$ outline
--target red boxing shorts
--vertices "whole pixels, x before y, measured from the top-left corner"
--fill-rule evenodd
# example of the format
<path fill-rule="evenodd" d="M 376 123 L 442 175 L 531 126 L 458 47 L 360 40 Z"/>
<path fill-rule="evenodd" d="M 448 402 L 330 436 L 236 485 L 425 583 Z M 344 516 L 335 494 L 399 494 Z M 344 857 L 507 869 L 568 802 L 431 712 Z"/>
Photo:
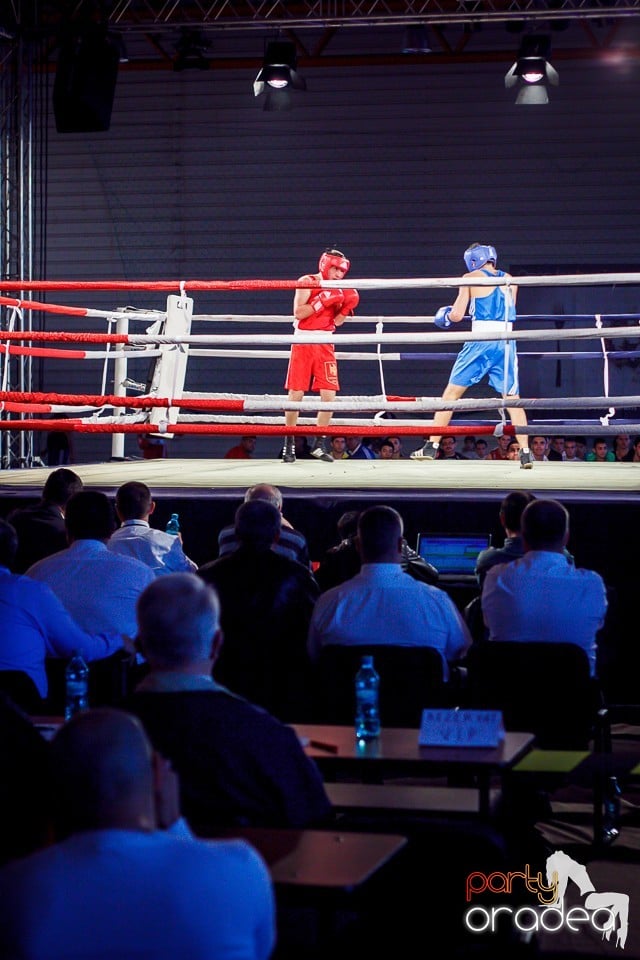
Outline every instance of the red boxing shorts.
<path fill-rule="evenodd" d="M 323 390 L 335 391 L 339 390 L 335 352 L 333 344 L 296 344 L 292 345 L 285 386 L 287 390 L 307 392 L 310 387 L 312 391 L 319 392 Z"/>

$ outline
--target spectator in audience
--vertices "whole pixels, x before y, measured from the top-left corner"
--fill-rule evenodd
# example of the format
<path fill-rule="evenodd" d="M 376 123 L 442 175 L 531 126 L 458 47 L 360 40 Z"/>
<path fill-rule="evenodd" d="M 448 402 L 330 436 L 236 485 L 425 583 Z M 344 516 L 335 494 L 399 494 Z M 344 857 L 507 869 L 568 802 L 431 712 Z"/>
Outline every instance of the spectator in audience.
<path fill-rule="evenodd" d="M 80 477 L 70 469 L 60 468 L 50 472 L 43 488 L 41 500 L 37 504 L 11 511 L 6 519 L 15 528 L 18 538 L 18 547 L 14 569 L 16 573 L 22 573 L 39 560 L 66 547 L 65 508 L 69 498 L 83 489 L 83 483 Z"/>
<path fill-rule="evenodd" d="M 631 449 L 631 439 L 628 434 L 614 435 L 613 442 L 613 452 L 616 462 L 623 462 Z"/>
<path fill-rule="evenodd" d="M 521 520 L 524 509 L 536 498 L 530 492 L 517 490 L 511 492 L 504 497 L 500 505 L 499 514 L 499 520 L 505 534 L 505 539 L 502 547 L 491 546 L 480 552 L 476 560 L 475 574 L 481 589 L 487 572 L 493 566 L 521 558 L 524 554 L 524 545 L 521 534 Z"/>
<path fill-rule="evenodd" d="M 574 436 L 564 437 L 565 441 L 564 446 L 565 462 L 580 462 L 583 458 L 578 455 L 578 447 L 577 440 Z"/>
<path fill-rule="evenodd" d="M 535 435 L 530 438 L 530 446 L 531 452 L 535 461 L 548 461 L 547 450 L 547 438 L 542 435 Z"/>
<path fill-rule="evenodd" d="M 135 604 L 140 593 L 155 577 L 153 570 L 140 560 L 114 553 L 106 547 L 115 525 L 113 512 L 107 495 L 97 491 L 84 490 L 71 497 L 67 505 L 65 520 L 69 547 L 38 562 L 26 572 L 31 579 L 48 584 L 80 627 L 89 632 L 117 632 L 133 638 L 136 629 Z"/>
<path fill-rule="evenodd" d="M 518 460 L 519 462 L 521 447 L 519 441 L 514 437 L 512 437 L 509 442 L 507 448 L 507 460 Z"/>
<path fill-rule="evenodd" d="M 360 515 L 358 511 L 348 511 L 339 518 L 337 525 L 339 540 L 338 544 L 328 549 L 314 574 L 322 593 L 332 587 L 339 585 L 357 574 L 361 568 L 361 559 L 357 544 L 357 523 Z M 416 580 L 433 585 L 437 584 L 439 577 L 438 570 L 410 547 L 403 537 L 401 563 L 402 569 Z"/>
<path fill-rule="evenodd" d="M 393 444 L 390 439 L 385 439 L 380 443 L 379 450 L 379 459 L 390 460 L 394 459 L 394 448 Z"/>
<path fill-rule="evenodd" d="M 586 437 L 580 436 L 576 436 L 576 455 L 580 460 L 585 461 L 588 447 Z"/>
<path fill-rule="evenodd" d="M 359 511 L 345 511 L 337 520 L 337 528 L 338 542 L 327 550 L 314 573 L 321 593 L 349 579 L 359 571 L 361 563 L 355 540 L 357 533 L 357 527 Z"/>
<path fill-rule="evenodd" d="M 586 456 L 586 462 L 615 462 L 615 456 L 612 452 L 608 450 L 608 442 L 606 437 L 596 437 L 593 442 L 593 449 Z"/>
<path fill-rule="evenodd" d="M 267 867 L 256 851 L 243 840 L 202 841 L 164 829 L 164 817 L 177 817 L 172 777 L 166 763 L 153 755 L 140 721 L 124 712 L 101 708 L 76 715 L 58 731 L 51 744 L 53 822 L 57 843 L 7 866 L 0 872 L 0 954 L 7 958 L 28 957 L 49 960 L 74 957 L 152 957 L 156 960 L 231 958 L 269 960 L 276 942 L 275 897 Z"/>
<path fill-rule="evenodd" d="M 257 706 L 220 685 L 214 678 L 216 661 L 223 643 L 217 591 L 193 574 L 174 574 L 156 580 L 141 596 L 138 605 L 138 643 L 150 669 L 130 699 L 129 708 L 141 718 L 155 748 L 170 760 L 180 780 L 182 810 L 193 829 L 238 825 L 305 827 L 325 821 L 332 812 L 317 766 L 307 757 L 294 731 Z M 240 510 L 269 509 L 269 505 L 255 502 Z"/>
<path fill-rule="evenodd" d="M 117 554 L 132 557 L 141 561 L 151 568 L 156 576 L 173 572 L 189 571 L 193 572 L 197 570 L 197 565 L 184 554 L 181 536 L 168 534 L 164 531 L 151 528 L 149 520 L 155 509 L 156 504 L 147 485 L 138 481 L 130 481 L 120 486 L 116 493 L 115 504 L 116 514 L 122 525 L 111 536 L 107 543 L 108 549 Z"/>
<path fill-rule="evenodd" d="M 440 445 L 437 452 L 436 459 L 442 460 L 446 459 L 459 460 L 465 460 L 468 458 L 457 451 L 457 437 L 450 435 L 443 435 L 440 441 Z"/>
<path fill-rule="evenodd" d="M 482 592 L 482 609 L 490 640 L 563 642 L 572 642 L 582 647 L 589 657 L 592 675 L 596 674 L 597 633 L 603 626 L 607 608 L 607 597 L 605 585 L 600 575 L 594 571 L 575 568 L 564 553 L 569 537 L 569 513 L 562 504 L 552 499 L 536 499 L 527 506 L 522 515 L 521 526 L 525 552 L 523 557 L 510 563 L 498 565 L 487 571 Z M 549 616 L 541 616 L 541 610 L 551 611 Z"/>
<path fill-rule="evenodd" d="M 630 450 L 624 458 L 624 462 L 633 462 L 635 463 L 640 462 L 640 435 L 633 438 Z"/>
<path fill-rule="evenodd" d="M 512 438 L 511 435 L 504 433 L 497 437 L 497 446 L 486 455 L 485 459 L 490 460 L 505 460 L 509 459 L 508 454 L 508 447 Z"/>
<path fill-rule="evenodd" d="M 160 435 L 155 433 L 153 434 L 139 434 L 137 440 L 138 447 L 142 453 L 143 459 L 156 459 L 167 458 L 168 454 L 166 438 Z"/>
<path fill-rule="evenodd" d="M 294 528 L 288 520 L 283 516 L 283 498 L 280 489 L 272 484 L 258 483 L 248 488 L 245 493 L 244 502 L 256 500 L 262 500 L 270 503 L 277 508 L 281 516 L 281 527 L 279 537 L 272 547 L 275 552 L 290 559 L 295 560 L 309 568 L 310 564 L 308 545 L 304 534 Z M 239 544 L 234 523 L 223 528 L 220 532 L 218 538 L 218 549 L 220 557 L 232 552 L 238 548 Z"/>
<path fill-rule="evenodd" d="M 121 631 L 102 632 L 102 626 L 90 624 L 85 627 L 78 624 L 48 585 L 36 582 L 30 578 L 9 572 L 17 549 L 17 538 L 14 528 L 4 520 L 0 520 L 0 605 L 2 612 L 0 619 L 0 663 L 3 670 L 21 670 L 32 679 L 41 697 L 46 699 L 48 692 L 48 683 L 45 665 L 45 657 L 69 658 L 78 650 L 87 661 L 105 658 L 122 648 L 124 641 Z M 96 593 L 100 586 L 99 579 L 91 583 L 91 590 Z"/>
<path fill-rule="evenodd" d="M 566 460 L 565 447 L 565 439 L 561 436 L 552 436 L 549 440 L 549 445 L 547 455 L 548 461 L 562 461 Z"/>
<path fill-rule="evenodd" d="M 304 710 L 309 708 L 307 685 L 311 673 L 306 650 L 306 637 L 311 614 L 319 592 L 318 586 L 308 567 L 275 552 L 272 548 L 281 531 L 281 513 L 271 502 L 254 498 L 242 504 L 236 513 L 235 532 L 240 545 L 236 550 L 200 567 L 199 574 L 204 581 L 214 586 L 219 595 L 225 644 L 218 663 L 218 677 L 223 684 L 287 721 L 301 720 Z"/>
<path fill-rule="evenodd" d="M 346 451 L 348 459 L 375 459 L 375 455 L 371 449 L 364 442 L 364 438 L 360 436 L 346 436 Z"/>
<path fill-rule="evenodd" d="M 394 448 L 394 452 L 393 459 L 404 459 L 405 457 L 402 446 L 402 440 L 400 436 L 391 435 L 386 438 L 392 443 Z"/>
<path fill-rule="evenodd" d="M 309 631 L 309 649 L 312 659 L 316 660 L 323 645 L 337 643 L 352 645 L 383 643 L 397 643 L 404 646 L 430 646 L 439 649 L 443 658 L 444 675 L 448 678 L 449 664 L 464 656 L 471 640 L 467 627 L 453 602 L 445 592 L 435 587 L 406 576 L 402 570 L 403 536 L 403 521 L 398 511 L 386 506 L 375 506 L 363 511 L 358 520 L 357 544 L 362 564 L 359 574 L 322 594 L 314 608 Z"/>
<path fill-rule="evenodd" d="M 346 448 L 346 437 L 342 436 L 331 436 L 329 446 L 329 456 L 331 456 L 333 460 L 339 460 L 348 459 L 348 456 Z"/>
<path fill-rule="evenodd" d="M 25 856 L 46 845 L 50 839 L 48 819 L 49 812 L 46 800 L 49 744 L 26 715 L 4 691 L 0 691 L 0 784 L 0 867 L 13 859 Z"/>
<path fill-rule="evenodd" d="M 482 438 L 480 438 L 476 441 L 475 445 L 476 459 L 486 459 L 488 452 L 488 444 L 486 440 Z"/>
<path fill-rule="evenodd" d="M 256 436 L 242 436 L 237 444 L 227 450 L 223 458 L 232 459 L 248 459 L 253 458 L 257 439 Z"/>
<path fill-rule="evenodd" d="M 472 435 L 468 435 L 463 437 L 463 442 L 461 452 L 467 459 L 477 459 L 477 457 L 475 449 L 476 437 Z"/>

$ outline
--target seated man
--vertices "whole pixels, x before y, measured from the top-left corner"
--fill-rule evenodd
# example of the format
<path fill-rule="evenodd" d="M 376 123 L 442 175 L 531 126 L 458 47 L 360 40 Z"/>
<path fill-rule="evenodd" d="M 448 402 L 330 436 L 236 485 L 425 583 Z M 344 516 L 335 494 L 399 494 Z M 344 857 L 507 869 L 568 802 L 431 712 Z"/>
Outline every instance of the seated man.
<path fill-rule="evenodd" d="M 153 570 L 156 576 L 172 572 L 197 571 L 197 565 L 184 554 L 181 537 L 169 534 L 164 531 L 151 528 L 149 520 L 156 506 L 148 486 L 142 482 L 130 481 L 119 487 L 116 493 L 115 508 L 121 525 L 111 536 L 107 543 L 108 549 L 117 554 L 132 557 L 143 562 Z"/>
<path fill-rule="evenodd" d="M 132 557 L 120 556 L 108 550 L 107 543 L 114 529 L 114 519 L 111 505 L 106 495 L 95 490 L 84 490 L 71 497 L 67 505 L 65 520 L 69 547 L 40 561 L 26 572 L 30 578 L 48 584 L 80 626 L 89 631 L 116 631 L 132 638 L 136 632 L 135 603 L 143 588 L 155 579 L 155 574 L 146 564 Z"/>
<path fill-rule="evenodd" d="M 0 956 L 7 958 L 29 957 L 44 960 L 77 957 L 110 960 L 114 957 L 205 960 L 211 957 L 268 960 L 276 941 L 274 894 L 267 867 L 255 850 L 242 840 L 204 842 L 160 827 L 174 826 L 178 812 L 171 774 L 167 764 L 153 754 L 140 722 L 125 712 L 104 708 L 76 715 L 58 731 L 51 744 L 53 826 L 57 843 L 0 869 Z"/>
<path fill-rule="evenodd" d="M 143 593 L 138 603 L 138 642 L 150 669 L 130 699 L 129 708 L 141 718 L 154 747 L 169 758 L 180 780 L 182 811 L 194 830 L 237 825 L 304 827 L 324 821 L 332 810 L 320 775 L 313 761 L 307 757 L 294 731 L 261 709 L 217 684 L 211 673 L 222 644 L 219 602 L 215 591 L 194 574 L 173 574 L 156 579 Z"/>
<path fill-rule="evenodd" d="M 553 499 L 536 499 L 527 506 L 522 515 L 521 526 L 525 552 L 523 558 L 495 566 L 487 571 L 482 592 L 482 609 L 490 640 L 522 641 L 572 642 L 584 648 L 589 657 L 592 675 L 596 676 L 596 635 L 604 623 L 607 607 L 607 596 L 604 582 L 598 572 L 574 567 L 565 552 L 569 536 L 569 513 L 562 504 Z"/>
<path fill-rule="evenodd" d="M 272 546 L 273 551 L 284 556 L 302 563 L 306 568 L 310 566 L 308 545 L 304 534 L 294 528 L 288 520 L 283 516 L 283 498 L 280 489 L 276 486 L 265 483 L 258 483 L 248 488 L 245 493 L 244 502 L 248 502 L 252 500 L 263 500 L 273 504 L 279 511 L 281 515 L 281 526 L 279 538 Z M 218 535 L 218 550 L 221 557 L 237 549 L 239 545 L 234 523 L 223 528 Z M 295 454 L 300 459 L 300 453 Z"/>
<path fill-rule="evenodd" d="M 15 528 L 18 538 L 18 549 L 13 569 L 17 573 L 23 573 L 37 561 L 58 551 L 65 549 L 67 545 L 65 521 L 65 509 L 68 501 L 72 495 L 82 490 L 83 483 L 80 477 L 70 469 L 62 468 L 51 471 L 43 488 L 41 500 L 34 505 L 14 510 L 7 517 L 8 522 Z"/>
<path fill-rule="evenodd" d="M 17 549 L 17 537 L 14 528 L 4 520 L 0 520 L 0 629 L 0 664 L 3 670 L 20 670 L 32 679 L 42 699 L 48 696 L 48 682 L 45 664 L 47 657 L 68 659 L 78 650 L 87 661 L 105 658 L 123 648 L 124 638 L 118 631 L 100 633 L 99 628 L 85 630 L 79 626 L 59 599 L 46 584 L 10 572 Z"/>
<path fill-rule="evenodd" d="M 443 590 L 405 575 L 402 565 L 403 555 L 403 521 L 397 511 L 387 506 L 374 506 L 364 511 L 358 518 L 357 546 L 362 564 L 360 571 L 350 579 L 322 594 L 315 605 L 309 631 L 309 653 L 315 661 L 324 644 L 390 644 L 436 647 L 442 654 L 444 679 L 449 677 L 449 664 L 463 657 L 471 643 L 471 636 L 455 605 Z"/>
<path fill-rule="evenodd" d="M 311 669 L 306 647 L 307 633 L 313 607 L 319 593 L 317 584 L 309 568 L 272 550 L 281 530 L 281 514 L 273 504 L 261 499 L 253 499 L 241 504 L 236 513 L 235 532 L 239 542 L 238 549 L 200 567 L 198 575 L 217 590 L 221 607 L 221 625 L 226 639 L 217 668 L 217 678 L 233 690 L 287 722 L 302 722 L 309 707 L 308 691 Z"/>
<path fill-rule="evenodd" d="M 533 494 L 527 491 L 517 491 L 506 494 L 501 503 L 499 513 L 499 519 L 505 533 L 505 539 L 502 547 L 495 547 L 491 546 L 481 551 L 476 560 L 475 574 L 481 589 L 487 572 L 492 566 L 518 559 L 524 555 L 524 546 L 521 534 L 521 518 L 525 508 L 535 499 Z"/>

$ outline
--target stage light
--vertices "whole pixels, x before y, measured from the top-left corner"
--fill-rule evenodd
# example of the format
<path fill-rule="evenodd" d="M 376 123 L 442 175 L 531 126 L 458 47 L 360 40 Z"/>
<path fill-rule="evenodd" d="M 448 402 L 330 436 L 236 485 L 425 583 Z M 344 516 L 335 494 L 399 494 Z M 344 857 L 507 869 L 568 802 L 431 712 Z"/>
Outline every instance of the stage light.
<path fill-rule="evenodd" d="M 297 59 L 295 43 L 288 41 L 277 40 L 268 42 L 263 60 L 263 65 L 258 74 L 253 86 L 256 97 L 266 92 L 268 86 L 273 91 L 282 91 L 289 87 L 306 90 L 306 82 L 297 72 Z M 265 109 L 289 109 L 291 106 L 269 106 L 265 103 Z M 282 103 L 286 102 L 283 98 Z"/>
<path fill-rule="evenodd" d="M 533 105 L 549 103 L 547 84 L 558 86 L 559 82 L 558 73 L 548 61 L 551 45 L 550 36 L 543 34 L 532 34 L 524 37 L 521 43 L 517 59 L 505 76 L 505 85 L 508 89 L 517 85 L 521 86 L 516 99 L 516 104 Z"/>

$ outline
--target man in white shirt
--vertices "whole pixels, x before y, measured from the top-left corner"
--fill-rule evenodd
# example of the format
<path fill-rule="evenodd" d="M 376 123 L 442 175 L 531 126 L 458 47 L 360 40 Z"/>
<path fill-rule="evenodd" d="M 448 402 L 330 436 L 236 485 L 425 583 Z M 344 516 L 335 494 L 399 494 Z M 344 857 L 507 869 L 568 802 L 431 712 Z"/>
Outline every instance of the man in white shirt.
<path fill-rule="evenodd" d="M 555 642 L 572 642 L 584 648 L 589 657 L 592 675 L 596 676 L 596 635 L 604 623 L 607 607 L 607 596 L 604 582 L 598 572 L 574 567 L 564 552 L 569 538 L 569 513 L 562 504 L 553 499 L 536 499 L 527 506 L 522 514 L 521 527 L 525 553 L 521 559 L 495 566 L 487 571 L 482 592 L 482 605 L 484 620 L 489 630 L 489 640 L 523 642 L 532 641 Z"/>
<path fill-rule="evenodd" d="M 152 569 L 156 576 L 177 572 L 195 572 L 198 565 L 185 555 L 180 535 L 169 534 L 162 530 L 155 529 L 150 526 L 149 519 L 155 510 L 156 504 L 147 485 L 137 481 L 131 481 L 120 486 L 116 493 L 115 508 L 121 525 L 112 535 L 107 544 L 108 549 L 115 553 L 140 560 Z"/>
<path fill-rule="evenodd" d="M 416 580 L 402 570 L 403 522 L 398 512 L 390 507 L 380 505 L 369 508 L 359 516 L 357 542 L 362 564 L 358 574 L 321 595 L 315 604 L 310 626 L 308 642 L 310 656 L 316 660 L 323 645 L 330 644 L 396 644 L 404 646 L 426 646 L 438 648 L 443 658 L 444 676 L 448 679 L 450 663 L 463 657 L 471 642 L 471 636 L 455 604 L 443 590 Z"/>

